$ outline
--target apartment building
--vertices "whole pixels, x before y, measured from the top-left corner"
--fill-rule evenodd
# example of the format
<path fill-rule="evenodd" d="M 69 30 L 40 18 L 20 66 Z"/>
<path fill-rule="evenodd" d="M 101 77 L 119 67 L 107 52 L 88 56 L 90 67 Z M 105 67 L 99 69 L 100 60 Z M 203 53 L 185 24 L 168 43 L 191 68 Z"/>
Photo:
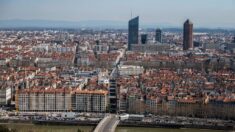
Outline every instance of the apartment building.
<path fill-rule="evenodd" d="M 69 91 L 65 89 L 56 89 L 38 90 L 32 90 L 24 89 L 26 90 L 21 90 L 17 92 L 16 99 L 16 108 L 20 111 L 69 111 L 71 108 L 71 96 L 70 91 Z"/>
<path fill-rule="evenodd" d="M 6 105 L 10 103 L 11 97 L 11 87 L 6 87 L 2 86 L 4 87 L 0 87 L 0 105 Z"/>
<path fill-rule="evenodd" d="M 67 89 L 63 88 L 59 89 L 55 89 L 49 88 L 51 89 L 41 90 L 32 90 L 26 89 L 18 91 L 16 97 L 16 109 L 20 111 L 40 111 L 44 112 L 69 111 L 90 112 L 105 112 L 108 105 L 108 100 L 107 102 L 108 96 L 107 97 L 108 93 L 107 91 L 99 91 L 77 90 Z"/>
<path fill-rule="evenodd" d="M 108 92 L 106 91 L 89 91 L 85 90 L 81 91 L 82 90 L 75 90 L 73 94 L 74 102 L 72 103 L 75 103 L 73 109 L 74 111 L 85 112 L 105 112 L 108 105 Z"/>
<path fill-rule="evenodd" d="M 144 68 L 141 66 L 127 65 L 123 65 L 118 67 L 119 73 L 121 76 L 137 75 L 142 74 L 144 72 Z"/>

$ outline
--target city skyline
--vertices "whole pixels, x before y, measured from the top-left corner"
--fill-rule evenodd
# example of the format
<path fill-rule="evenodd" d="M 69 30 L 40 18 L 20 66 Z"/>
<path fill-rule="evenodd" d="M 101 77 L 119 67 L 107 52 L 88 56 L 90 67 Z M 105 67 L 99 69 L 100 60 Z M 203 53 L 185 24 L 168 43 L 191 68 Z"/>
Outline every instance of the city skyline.
<path fill-rule="evenodd" d="M 179 132 L 190 131 L 199 131 L 210 132 L 215 130 L 224 131 L 235 131 L 235 13 L 235 0 L 129 0 L 4 0 L 0 0 L 0 123 L 0 132 L 33 131 L 48 131 L 55 132 L 59 131 L 68 132 L 72 131 L 81 132 L 140 132 L 144 131 L 153 132 L 159 131 L 170 132 L 175 130 Z"/>
<path fill-rule="evenodd" d="M 142 17 L 140 23 L 144 24 L 160 26 L 163 25 L 167 26 L 180 27 L 183 22 L 187 19 L 194 20 L 195 28 L 199 27 L 218 28 L 231 28 L 235 27 L 235 15 L 229 12 L 235 12 L 234 5 L 235 5 L 235 1 L 231 0 L 224 1 L 220 0 L 208 0 L 204 1 L 200 0 L 196 1 L 181 0 L 173 1 L 165 0 L 167 1 L 151 0 L 147 1 L 141 0 L 134 0 L 126 1 L 122 0 L 118 1 L 111 0 L 102 0 L 98 2 L 89 0 L 91 1 L 77 0 L 79 1 L 72 0 L 64 2 L 60 0 L 54 1 L 47 1 L 43 0 L 39 1 L 31 0 L 33 1 L 20 0 L 16 2 L 15 0 L 2 0 L 0 3 L 0 21 L 11 20 L 37 20 L 60 21 L 72 22 L 85 21 L 113 21 L 123 23 L 127 21 L 133 16 L 138 16 Z M 147 10 L 143 7 L 148 7 Z"/>

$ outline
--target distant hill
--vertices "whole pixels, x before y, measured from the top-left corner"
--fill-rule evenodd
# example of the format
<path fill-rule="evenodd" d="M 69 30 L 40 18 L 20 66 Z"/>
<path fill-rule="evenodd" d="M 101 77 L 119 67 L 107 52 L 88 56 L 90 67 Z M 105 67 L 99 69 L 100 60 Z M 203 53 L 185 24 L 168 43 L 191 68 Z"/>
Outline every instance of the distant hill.
<path fill-rule="evenodd" d="M 99 20 L 91 20 L 74 22 L 70 21 L 64 21 L 44 20 L 25 20 L 17 19 L 13 19 L 11 20 L 0 20 L 0 28 L 74 28 L 72 29 L 81 28 L 85 28 L 104 29 L 112 29 L 110 28 L 117 29 L 127 29 L 128 27 L 128 21 L 119 21 Z M 183 25 L 176 26 L 172 24 L 168 23 L 155 23 L 149 24 L 140 22 L 140 28 L 145 29 L 151 29 L 153 30 L 157 28 L 161 28 L 165 30 L 166 31 L 182 31 Z M 233 30 L 234 31 L 235 29 L 228 28 L 222 29 L 224 28 L 198 28 L 193 31 L 202 32 L 210 30 L 209 31 Z"/>
<path fill-rule="evenodd" d="M 118 21 L 100 20 L 91 20 L 74 22 L 68 21 L 62 21 L 44 20 L 25 20 L 16 19 L 12 20 L 0 20 L 0 28 L 21 28 L 34 27 L 39 28 L 37 27 L 50 28 L 118 28 L 127 29 L 128 23 L 128 21 Z M 144 24 L 140 22 L 140 28 L 156 28 L 163 27 L 161 28 L 168 27 L 175 27 L 170 25 L 172 24 L 163 23 L 165 24 Z"/>
<path fill-rule="evenodd" d="M 86 27 L 93 28 L 126 28 L 127 24 L 128 23 L 116 21 L 108 21 L 98 20 L 82 21 L 76 22 L 64 21 L 38 20 L 0 20 L 0 28 L 14 28 L 31 27 L 37 27 L 54 28 L 88 28 Z"/>

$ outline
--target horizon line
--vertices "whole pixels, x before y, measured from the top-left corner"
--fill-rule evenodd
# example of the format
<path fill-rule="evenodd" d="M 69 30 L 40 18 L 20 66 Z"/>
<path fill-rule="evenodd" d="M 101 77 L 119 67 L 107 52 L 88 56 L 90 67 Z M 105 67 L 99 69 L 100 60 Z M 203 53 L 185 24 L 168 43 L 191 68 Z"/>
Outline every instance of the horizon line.
<path fill-rule="evenodd" d="M 55 26 L 54 23 L 50 26 L 46 26 L 45 24 L 47 23 L 42 24 L 37 23 L 37 20 L 39 22 L 48 22 L 47 24 L 49 25 L 53 23 L 49 22 L 58 22 L 56 24 L 62 23 L 67 24 L 65 26 L 61 26 L 61 28 L 71 28 L 72 24 L 78 28 L 91 27 L 99 27 L 100 25 L 104 26 L 113 27 L 123 27 L 128 25 L 128 19 L 127 21 L 119 20 L 82 20 L 78 21 L 62 20 L 56 20 L 38 19 L 19 19 L 15 18 L 17 19 L 4 19 L 0 20 L 0 28 L 19 28 L 23 27 L 27 28 L 28 27 L 35 28 L 39 27 L 44 28 L 60 28 L 60 26 Z M 167 22 L 156 23 L 154 22 L 143 22 L 139 24 L 144 27 L 142 28 L 152 28 L 156 27 L 157 28 L 182 28 L 181 26 Z M 195 26 L 196 24 L 194 23 L 195 28 L 193 29 L 203 29 L 201 28 L 210 29 L 235 29 L 234 26 L 200 26 Z M 83 22 L 102 22 L 95 25 L 90 24 L 92 23 L 86 23 L 89 25 L 80 25 L 77 23 L 81 23 Z M 13 23 L 3 23 L 5 22 L 9 22 L 9 21 L 13 22 L 22 21 L 23 23 L 20 23 L 17 27 L 17 23 L 11 24 Z M 31 23 L 32 25 L 35 24 L 34 26 L 26 25 L 28 26 L 26 26 L 22 24 L 27 24 L 23 22 L 31 22 Z M 110 22 L 117 22 L 116 24 Z M 34 24 L 32 21 L 36 21 Z M 107 24 L 108 22 L 108 26 Z M 117 24 L 118 23 L 120 24 Z M 182 24 L 183 26 L 183 23 Z M 4 26 L 1 26 L 2 25 Z"/>

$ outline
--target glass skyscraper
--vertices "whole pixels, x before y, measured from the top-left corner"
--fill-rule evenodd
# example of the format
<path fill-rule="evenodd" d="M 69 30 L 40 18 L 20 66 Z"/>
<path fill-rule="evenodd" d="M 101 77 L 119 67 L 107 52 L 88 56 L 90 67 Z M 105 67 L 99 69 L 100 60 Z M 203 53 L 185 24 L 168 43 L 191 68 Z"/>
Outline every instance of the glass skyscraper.
<path fill-rule="evenodd" d="M 129 21 L 128 30 L 128 50 L 131 50 L 131 45 L 134 44 L 138 44 L 138 36 L 139 32 L 138 34 L 139 30 L 138 32 L 139 28 L 139 18 L 138 16 L 134 18 Z"/>
<path fill-rule="evenodd" d="M 161 29 L 156 29 L 156 32 L 155 41 L 158 42 L 162 43 L 162 33 Z"/>

